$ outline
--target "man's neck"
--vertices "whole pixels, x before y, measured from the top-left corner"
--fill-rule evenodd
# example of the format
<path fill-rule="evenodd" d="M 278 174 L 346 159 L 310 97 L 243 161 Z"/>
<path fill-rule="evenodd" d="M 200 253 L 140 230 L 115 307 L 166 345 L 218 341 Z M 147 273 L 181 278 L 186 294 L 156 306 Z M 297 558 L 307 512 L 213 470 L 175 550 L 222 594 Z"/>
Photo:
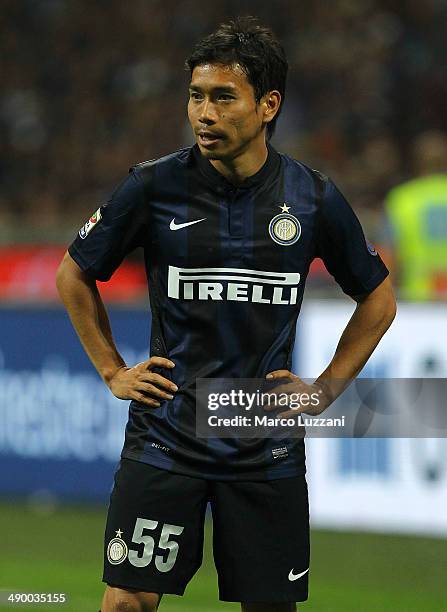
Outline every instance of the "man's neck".
<path fill-rule="evenodd" d="M 231 183 L 236 186 L 241 184 L 246 179 L 255 174 L 262 168 L 266 161 L 268 154 L 268 149 L 264 140 L 256 148 L 252 147 L 247 151 L 229 161 L 225 160 L 217 160 L 211 159 L 210 162 L 217 171 L 221 174 Z"/>

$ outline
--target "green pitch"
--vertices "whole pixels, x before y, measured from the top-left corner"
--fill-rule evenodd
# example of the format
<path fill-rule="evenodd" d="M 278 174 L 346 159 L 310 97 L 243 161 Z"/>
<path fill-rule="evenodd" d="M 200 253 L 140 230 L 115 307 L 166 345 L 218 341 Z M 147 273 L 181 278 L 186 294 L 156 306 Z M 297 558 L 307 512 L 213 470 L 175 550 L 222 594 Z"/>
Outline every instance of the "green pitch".
<path fill-rule="evenodd" d="M 312 535 L 312 558 L 309 602 L 301 605 L 299 610 L 330 612 L 376 612 L 380 611 L 407 612 L 441 612 L 447 610 L 447 544 L 445 540 L 422 538 L 314 531 Z M 98 612 L 103 589 L 101 581 L 102 537 L 105 509 L 63 508 L 51 514 L 36 513 L 24 506 L 1 504 L 0 509 L 1 543 L 0 566 L 0 590 L 11 589 L 26 592 L 65 592 L 70 602 L 63 606 L 24 606 L 19 609 L 62 610 L 73 612 Z M 239 610 L 239 605 L 218 602 L 217 584 L 210 546 L 211 525 L 208 523 L 204 564 L 190 584 L 184 597 L 164 596 L 159 612 L 207 612 Z"/>

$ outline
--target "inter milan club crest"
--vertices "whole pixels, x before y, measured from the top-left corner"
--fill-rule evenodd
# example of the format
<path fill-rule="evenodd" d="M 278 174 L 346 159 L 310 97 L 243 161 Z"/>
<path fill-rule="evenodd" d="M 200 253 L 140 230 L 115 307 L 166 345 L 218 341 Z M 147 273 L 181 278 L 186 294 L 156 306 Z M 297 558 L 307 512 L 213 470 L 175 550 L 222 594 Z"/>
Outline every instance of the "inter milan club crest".
<path fill-rule="evenodd" d="M 116 537 L 111 539 L 107 547 L 107 557 L 109 562 L 113 565 L 117 565 L 121 563 L 126 559 L 128 552 L 128 548 L 125 542 L 121 537 L 122 533 L 120 529 L 116 531 Z"/>
<path fill-rule="evenodd" d="M 289 246 L 297 242 L 301 235 L 301 226 L 299 220 L 293 215 L 289 213 L 290 207 L 284 203 L 283 206 L 280 206 L 282 212 L 274 216 L 269 223 L 269 233 L 271 238 L 278 244 L 284 246 Z"/>

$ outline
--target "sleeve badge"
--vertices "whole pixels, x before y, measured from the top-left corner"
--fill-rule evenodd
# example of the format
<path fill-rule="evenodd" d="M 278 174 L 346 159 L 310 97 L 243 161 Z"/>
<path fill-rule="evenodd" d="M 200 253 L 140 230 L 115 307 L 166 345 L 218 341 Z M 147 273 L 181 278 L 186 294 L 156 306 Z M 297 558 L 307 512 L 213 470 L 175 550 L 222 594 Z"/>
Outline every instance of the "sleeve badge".
<path fill-rule="evenodd" d="M 79 235 L 81 239 L 85 239 L 87 236 L 94 228 L 102 218 L 101 211 L 101 206 L 90 218 L 79 231 Z"/>

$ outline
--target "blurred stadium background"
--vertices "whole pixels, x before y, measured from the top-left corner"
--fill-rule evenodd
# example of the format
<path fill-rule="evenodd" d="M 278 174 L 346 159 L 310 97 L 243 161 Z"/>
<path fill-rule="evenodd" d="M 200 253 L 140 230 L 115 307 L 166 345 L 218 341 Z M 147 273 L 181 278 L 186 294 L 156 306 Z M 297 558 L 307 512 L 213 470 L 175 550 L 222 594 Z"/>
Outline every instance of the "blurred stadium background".
<path fill-rule="evenodd" d="M 131 165 L 192 143 L 185 112 L 187 76 L 182 63 L 195 40 L 235 14 L 253 14 L 273 28 L 284 44 L 290 63 L 287 97 L 274 140 L 276 147 L 330 175 L 350 200 L 375 245 L 391 267 L 400 301 L 398 318 L 363 374 L 372 377 L 446 377 L 447 371 L 447 113 L 447 0 L 337 0 L 254 2 L 174 0 L 95 0 L 3 0 L 1 4 L 0 185 L 0 519 L 1 530 L 0 591 L 65 592 L 70 601 L 65 610 L 97 611 L 101 595 L 101 542 L 107 500 L 123 437 L 127 408 L 104 388 L 85 357 L 55 296 L 54 273 L 64 250 L 82 224 L 107 197 Z M 447 441 L 440 439 L 310 440 L 307 448 L 313 529 L 311 598 L 303 610 L 390 610 L 422 612 L 447 610 Z M 315 376 L 334 350 L 337 337 L 353 308 L 317 261 L 312 269 L 297 338 L 295 370 L 303 376 Z M 149 322 L 147 293 L 140 255 L 136 252 L 101 290 L 107 301 L 118 346 L 130 364 L 147 356 Z M 237 605 L 218 603 L 208 526 L 205 562 L 183 598 L 165 597 L 161 610 L 237 610 Z"/>

